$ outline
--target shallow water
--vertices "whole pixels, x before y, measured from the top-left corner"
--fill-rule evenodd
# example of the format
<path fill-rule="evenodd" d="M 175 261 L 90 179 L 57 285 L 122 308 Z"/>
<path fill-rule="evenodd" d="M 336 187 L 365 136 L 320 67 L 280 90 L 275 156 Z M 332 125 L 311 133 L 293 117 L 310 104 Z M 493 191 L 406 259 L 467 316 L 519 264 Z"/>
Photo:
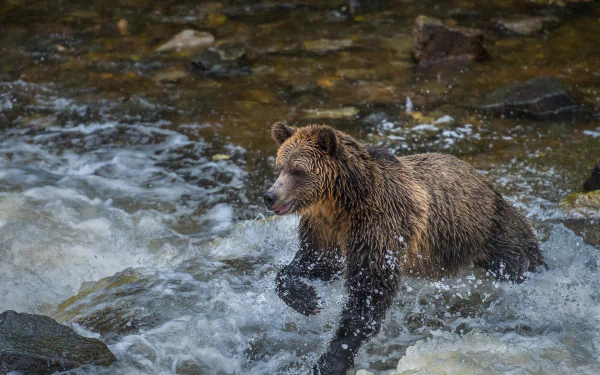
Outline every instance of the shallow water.
<path fill-rule="evenodd" d="M 357 9 L 354 16 L 334 2 L 261 3 L 157 4 L 141 1 L 118 5 L 59 3 L 50 12 L 46 2 L 11 2 L 0 8 L 0 44 L 5 61 L 0 70 L 0 308 L 47 314 L 85 334 L 103 339 L 120 360 L 109 368 L 85 368 L 73 372 L 92 374 L 303 374 L 325 349 L 345 298 L 341 282 L 316 283 L 325 308 L 318 316 L 306 318 L 290 310 L 274 293 L 274 274 L 294 255 L 296 217 L 272 219 L 261 203 L 262 192 L 272 183 L 275 145 L 269 138 L 269 124 L 284 118 L 293 124 L 330 123 L 364 141 L 383 144 L 398 155 L 429 151 L 449 152 L 469 162 L 499 185 L 508 200 L 531 219 L 551 269 L 536 274 L 520 286 L 493 282 L 480 270 L 467 270 L 457 278 L 439 282 L 406 279 L 380 334 L 358 353 L 356 367 L 378 372 L 396 369 L 410 373 L 584 374 L 600 374 L 600 290 L 598 264 L 600 240 L 598 220 L 562 211 L 557 203 L 569 193 L 578 192 L 594 163 L 600 161 L 600 124 L 593 118 L 574 121 L 536 121 L 492 118 L 463 109 L 462 102 L 517 79 L 547 74 L 559 77 L 581 102 L 597 106 L 600 84 L 597 6 L 559 8 L 504 1 L 493 4 L 467 1 L 378 3 L 369 9 Z M 410 60 L 412 19 L 422 13 L 459 20 L 463 25 L 485 27 L 493 60 L 464 70 L 432 73 L 415 68 Z M 189 69 L 190 54 L 157 55 L 152 50 L 174 34 L 191 26 L 214 33 L 218 41 L 234 42 L 245 46 L 252 74 L 229 78 L 202 77 Z M 516 12 L 554 14 L 562 20 L 559 26 L 535 37 L 517 38 L 486 29 L 488 20 Z M 324 39 L 352 39 L 352 48 L 316 53 L 301 42 Z M 161 72 L 182 71 L 185 78 L 173 82 L 156 79 Z M 343 119 L 310 117 L 352 106 Z M 129 20 L 128 34 L 120 35 L 114 24 L 120 19 Z M 406 113 L 406 95 L 414 102 L 414 112 Z"/>

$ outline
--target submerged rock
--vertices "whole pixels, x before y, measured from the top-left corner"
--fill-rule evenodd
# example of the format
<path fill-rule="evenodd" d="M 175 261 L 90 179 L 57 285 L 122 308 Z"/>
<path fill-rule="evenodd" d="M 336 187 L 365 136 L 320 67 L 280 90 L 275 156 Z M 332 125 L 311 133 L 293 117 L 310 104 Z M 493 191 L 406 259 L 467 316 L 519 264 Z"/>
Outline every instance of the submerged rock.
<path fill-rule="evenodd" d="M 552 16 L 523 16 L 496 19 L 496 24 L 502 29 L 510 33 L 525 36 L 533 35 L 540 32 L 546 28 L 553 26 L 559 23 L 560 20 L 556 17 Z"/>
<path fill-rule="evenodd" d="M 591 175 L 586 181 L 584 184 L 584 190 L 587 192 L 596 190 L 600 190 L 600 163 L 598 163 L 592 171 Z"/>
<path fill-rule="evenodd" d="M 166 43 L 156 48 L 155 52 L 165 52 L 175 50 L 179 51 L 186 49 L 191 49 L 207 47 L 211 45 L 216 41 L 213 35 L 207 32 L 204 32 L 188 29 L 179 33 Z"/>
<path fill-rule="evenodd" d="M 438 19 L 421 15 L 416 18 L 413 30 L 413 37 L 414 43 L 413 52 L 415 60 L 422 65 L 427 65 L 440 62 L 454 61 L 452 60 L 471 62 L 483 61 L 489 58 L 489 54 L 483 44 L 483 35 L 479 30 L 446 26 Z"/>
<path fill-rule="evenodd" d="M 359 112 L 358 108 L 352 107 L 344 107 L 337 109 L 318 109 L 304 110 L 305 115 L 304 116 L 305 118 L 314 119 L 333 119 L 350 118 L 354 118 Z"/>
<path fill-rule="evenodd" d="M 547 77 L 539 77 L 530 80 L 516 83 L 492 92 L 486 95 L 481 99 L 473 101 L 468 107 L 496 115 L 508 117 L 528 117 L 544 119 L 566 116 L 580 111 L 579 107 L 568 94 L 561 82 L 553 78 Z"/>
<path fill-rule="evenodd" d="M 588 218 L 600 218 L 600 189 L 586 193 L 577 193 L 569 195 L 560 202 L 559 207 L 570 214 L 574 214 Z"/>
<path fill-rule="evenodd" d="M 348 48 L 353 45 L 353 41 L 349 39 L 333 40 L 335 39 L 318 39 L 320 40 L 306 41 L 303 42 L 303 47 L 306 51 L 319 53 L 326 52 L 336 51 Z"/>
<path fill-rule="evenodd" d="M 152 79 L 157 82 L 176 82 L 181 80 L 187 76 L 187 71 L 180 69 L 165 69 L 167 70 L 160 71 L 153 75 Z"/>
<path fill-rule="evenodd" d="M 234 44 L 228 44 L 215 47 L 211 47 L 200 52 L 192 61 L 192 66 L 199 72 L 207 76 L 228 77 L 247 75 L 251 73 L 250 67 L 246 65 L 245 48 L 242 46 Z"/>
<path fill-rule="evenodd" d="M 128 33 L 128 22 L 127 20 L 123 18 L 124 19 L 120 19 L 116 24 L 120 34 L 123 35 L 127 35 Z"/>
<path fill-rule="evenodd" d="M 66 371 L 86 364 L 91 365 L 107 366 L 118 360 L 102 341 L 77 335 L 71 328 L 62 325 L 47 316 L 19 313 L 9 310 L 0 314 L 0 373 L 15 372 L 29 374 L 51 374 L 58 371 Z"/>

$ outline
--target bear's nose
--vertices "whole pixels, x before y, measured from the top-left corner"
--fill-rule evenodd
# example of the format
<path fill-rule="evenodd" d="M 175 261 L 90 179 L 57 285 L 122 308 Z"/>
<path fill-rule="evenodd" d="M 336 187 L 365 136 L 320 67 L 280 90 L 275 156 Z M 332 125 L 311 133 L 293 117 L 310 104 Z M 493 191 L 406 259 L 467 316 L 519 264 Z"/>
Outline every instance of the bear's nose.
<path fill-rule="evenodd" d="M 274 193 L 269 191 L 267 191 L 264 196 L 263 199 L 264 199 L 264 203 L 267 209 L 271 209 L 276 200 L 276 197 Z"/>

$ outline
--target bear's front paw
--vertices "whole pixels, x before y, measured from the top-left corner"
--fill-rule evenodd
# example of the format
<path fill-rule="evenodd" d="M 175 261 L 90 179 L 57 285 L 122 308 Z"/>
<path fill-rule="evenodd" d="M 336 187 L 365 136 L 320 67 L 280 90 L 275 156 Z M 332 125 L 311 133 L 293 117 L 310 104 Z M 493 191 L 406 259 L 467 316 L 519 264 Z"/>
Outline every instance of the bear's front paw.
<path fill-rule="evenodd" d="M 317 363 L 314 365 L 312 375 L 345 375 L 348 369 L 350 369 L 353 365 L 353 361 L 351 357 L 350 359 L 346 356 L 338 356 L 333 353 L 329 352 L 320 357 Z"/>
<path fill-rule="evenodd" d="M 291 300 L 288 305 L 303 315 L 308 316 L 315 315 L 321 311 L 319 304 L 319 298 L 314 287 L 303 283 L 304 288 L 294 288 L 294 293 L 290 296 Z"/>
<path fill-rule="evenodd" d="M 315 288 L 297 279 L 296 282 L 288 283 L 285 287 L 278 290 L 278 294 L 286 304 L 298 312 L 306 316 L 314 315 L 320 312 L 319 301 Z"/>

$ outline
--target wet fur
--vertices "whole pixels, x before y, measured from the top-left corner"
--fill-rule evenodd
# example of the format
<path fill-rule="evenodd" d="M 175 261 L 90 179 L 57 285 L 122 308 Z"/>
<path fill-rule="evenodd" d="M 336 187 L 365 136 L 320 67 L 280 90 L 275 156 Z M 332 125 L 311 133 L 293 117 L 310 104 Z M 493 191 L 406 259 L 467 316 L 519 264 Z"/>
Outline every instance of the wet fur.
<path fill-rule="evenodd" d="M 436 279 L 456 274 L 460 270 L 473 264 L 488 268 L 498 278 L 521 282 L 524 278 L 524 273 L 544 264 L 536 239 L 529 225 L 519 212 L 507 203 L 493 184 L 469 165 L 452 156 L 430 153 L 396 158 L 383 148 L 361 144 L 348 135 L 327 126 L 311 126 L 297 129 L 276 123 L 273 128 L 273 138 L 280 143 L 277 160 L 277 169 L 302 168 L 310 172 L 294 179 L 292 193 L 297 202 L 296 211 L 301 216 L 299 228 L 300 249 L 293 262 L 277 275 L 277 289 L 282 299 L 292 307 L 307 316 L 318 311 L 317 296 L 313 288 L 302 281 L 299 277 L 328 279 L 343 276 L 349 295 L 337 332 L 328 351 L 315 366 L 314 373 L 340 374 L 353 365 L 353 357 L 364 341 L 376 334 L 399 287 L 402 276 Z M 349 349 L 341 349 L 344 343 Z"/>

